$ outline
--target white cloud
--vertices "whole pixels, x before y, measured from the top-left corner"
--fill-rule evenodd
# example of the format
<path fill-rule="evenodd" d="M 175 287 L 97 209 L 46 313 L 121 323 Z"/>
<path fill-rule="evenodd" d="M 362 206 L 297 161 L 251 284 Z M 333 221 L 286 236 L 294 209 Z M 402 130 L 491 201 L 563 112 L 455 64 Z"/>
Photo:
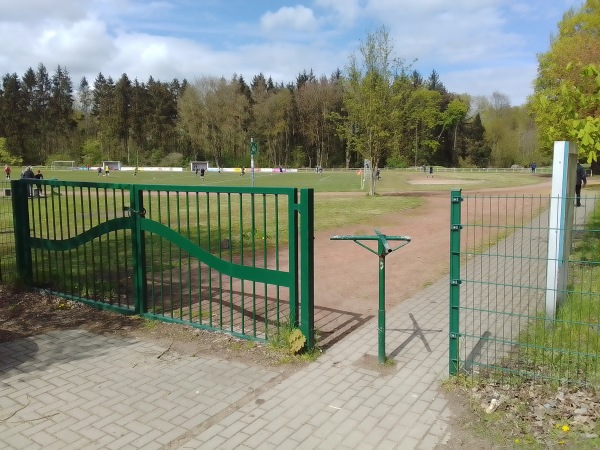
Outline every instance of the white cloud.
<path fill-rule="evenodd" d="M 89 0 L 62 0 L 59 2 L 53 2 L 45 0 L 17 0 L 15 1 L 5 0 L 0 3 L 0 24 L 3 23 L 18 21 L 28 23 L 53 20 L 76 20 L 85 17 L 89 4 Z"/>
<path fill-rule="evenodd" d="M 293 7 L 283 7 L 275 12 L 268 11 L 261 17 L 260 21 L 262 29 L 266 31 L 280 30 L 307 31 L 313 31 L 317 29 L 317 22 L 312 10 L 301 5 Z"/>
<path fill-rule="evenodd" d="M 503 91 L 518 103 L 531 91 L 531 81 L 535 76 L 535 53 L 546 50 L 550 33 L 570 5 L 579 4 L 579 0 L 557 0 L 548 6 L 546 0 L 456 0 L 450 3 L 446 0 L 312 0 L 312 8 L 301 5 L 280 7 L 281 2 L 270 0 L 259 2 L 238 2 L 178 0 L 64 0 L 52 3 L 45 0 L 23 0 L 14 2 L 0 1 L 0 71 L 21 74 L 28 68 L 42 62 L 51 71 L 59 64 L 67 67 L 75 84 L 83 74 L 92 79 L 99 73 L 116 78 L 124 73 L 143 82 L 151 75 L 156 79 L 193 78 L 204 75 L 229 76 L 235 72 L 249 78 L 261 72 L 277 81 L 293 82 L 299 72 L 312 69 L 316 75 L 328 75 L 346 64 L 348 55 L 357 49 L 367 30 L 385 23 L 395 46 L 395 54 L 409 61 L 418 58 L 416 67 L 425 77 L 435 68 L 448 89 L 459 92 L 477 91 L 477 95 L 489 95 L 495 90 Z"/>
<path fill-rule="evenodd" d="M 3 42 L 0 58 L 3 67 L 8 67 L 12 71 L 18 71 L 22 72 L 28 67 L 35 67 L 42 62 L 50 71 L 58 65 L 65 66 L 71 73 L 83 71 L 89 68 L 90 62 L 96 62 L 109 59 L 115 50 L 112 40 L 107 34 L 104 23 L 91 19 L 84 19 L 73 23 L 63 22 L 46 22 L 33 29 L 23 24 L 0 24 L 0 41 Z"/>
<path fill-rule="evenodd" d="M 324 8 L 333 10 L 335 17 L 332 21 L 332 23 L 336 23 L 343 26 L 350 26 L 361 16 L 362 10 L 358 0 L 316 0 L 315 4 Z"/>

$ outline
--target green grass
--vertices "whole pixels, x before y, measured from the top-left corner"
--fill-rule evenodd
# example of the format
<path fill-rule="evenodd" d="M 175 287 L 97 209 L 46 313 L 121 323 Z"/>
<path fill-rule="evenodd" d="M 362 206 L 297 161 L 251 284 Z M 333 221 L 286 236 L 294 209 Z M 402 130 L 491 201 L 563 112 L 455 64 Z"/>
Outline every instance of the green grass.
<path fill-rule="evenodd" d="M 435 173 L 433 180 L 425 177 L 422 172 L 382 170 L 382 179 L 377 184 L 378 193 L 433 191 L 447 191 L 455 187 L 470 189 L 495 188 L 536 184 L 548 179 L 542 176 L 534 176 L 525 173 L 443 172 Z M 109 177 L 98 177 L 96 172 L 79 170 L 63 171 L 44 170 L 45 179 L 55 179 L 69 181 L 84 181 L 106 183 L 126 183 L 195 186 L 222 186 L 247 187 L 252 186 L 252 179 L 249 169 L 242 178 L 238 173 L 224 172 L 220 174 L 209 172 L 203 180 L 189 171 L 177 172 L 148 172 L 140 171 L 135 177 L 131 171 L 112 171 Z M 282 173 L 284 174 L 255 172 L 254 185 L 258 187 L 283 187 L 312 188 L 317 192 L 368 192 L 368 186 L 361 190 L 361 178 L 356 171 L 338 170 L 334 171 L 326 171 L 321 175 L 312 172 Z"/>

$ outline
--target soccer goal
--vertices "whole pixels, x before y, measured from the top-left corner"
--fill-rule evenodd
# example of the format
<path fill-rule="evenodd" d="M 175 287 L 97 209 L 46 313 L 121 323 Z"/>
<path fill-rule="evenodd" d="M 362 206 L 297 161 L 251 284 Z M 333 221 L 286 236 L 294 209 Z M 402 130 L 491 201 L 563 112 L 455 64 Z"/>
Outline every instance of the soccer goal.
<path fill-rule="evenodd" d="M 53 161 L 51 164 L 51 170 L 73 170 L 75 167 L 75 161 Z"/>
<path fill-rule="evenodd" d="M 208 161 L 191 161 L 190 164 L 190 170 L 195 173 L 196 171 L 200 171 L 203 167 L 206 171 L 208 171 L 209 163 Z"/>
<path fill-rule="evenodd" d="M 102 168 L 105 170 L 108 166 L 108 169 L 112 171 L 117 170 L 115 171 L 121 170 L 122 165 L 120 161 L 102 161 Z"/>

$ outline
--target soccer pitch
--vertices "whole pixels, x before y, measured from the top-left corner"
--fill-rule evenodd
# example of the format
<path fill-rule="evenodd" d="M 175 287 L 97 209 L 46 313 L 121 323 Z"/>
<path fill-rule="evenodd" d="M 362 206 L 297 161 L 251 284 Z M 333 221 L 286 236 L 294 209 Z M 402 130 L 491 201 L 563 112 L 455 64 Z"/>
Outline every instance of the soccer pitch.
<path fill-rule="evenodd" d="M 410 192 L 435 191 L 448 191 L 453 188 L 475 189 L 492 188 L 536 184 L 548 178 L 519 173 L 499 173 L 439 172 L 430 177 L 419 171 L 382 170 L 381 180 L 377 181 L 376 191 L 380 194 Z M 252 187 L 252 176 L 249 168 L 242 177 L 239 172 L 206 172 L 204 179 L 190 171 L 177 172 L 147 171 L 139 171 L 135 176 L 133 171 L 111 171 L 109 176 L 103 176 L 92 170 L 64 170 L 54 171 L 46 169 L 43 173 L 46 180 L 55 179 L 69 181 L 82 181 L 106 183 L 128 183 L 154 185 L 213 186 Z M 312 188 L 317 192 L 361 192 L 368 193 L 368 182 L 361 188 L 361 177 L 356 170 L 334 170 L 318 174 L 312 171 L 283 173 L 273 173 L 255 172 L 254 177 L 254 187 L 281 187 Z"/>

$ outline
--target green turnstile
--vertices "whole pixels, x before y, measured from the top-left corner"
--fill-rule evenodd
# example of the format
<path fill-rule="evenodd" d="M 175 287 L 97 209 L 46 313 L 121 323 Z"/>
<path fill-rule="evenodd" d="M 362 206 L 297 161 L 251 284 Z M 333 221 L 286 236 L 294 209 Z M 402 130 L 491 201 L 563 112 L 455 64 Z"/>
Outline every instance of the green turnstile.
<path fill-rule="evenodd" d="M 375 229 L 376 236 L 351 236 L 337 235 L 329 237 L 332 240 L 351 240 L 355 242 L 372 253 L 379 255 L 379 299 L 378 322 L 378 361 L 383 364 L 386 360 L 385 344 L 385 259 L 387 255 L 400 248 L 408 244 L 412 238 L 405 236 L 388 236 Z M 378 241 L 377 252 L 360 241 Z M 391 247 L 388 241 L 403 241 L 402 244 L 394 248 Z"/>

